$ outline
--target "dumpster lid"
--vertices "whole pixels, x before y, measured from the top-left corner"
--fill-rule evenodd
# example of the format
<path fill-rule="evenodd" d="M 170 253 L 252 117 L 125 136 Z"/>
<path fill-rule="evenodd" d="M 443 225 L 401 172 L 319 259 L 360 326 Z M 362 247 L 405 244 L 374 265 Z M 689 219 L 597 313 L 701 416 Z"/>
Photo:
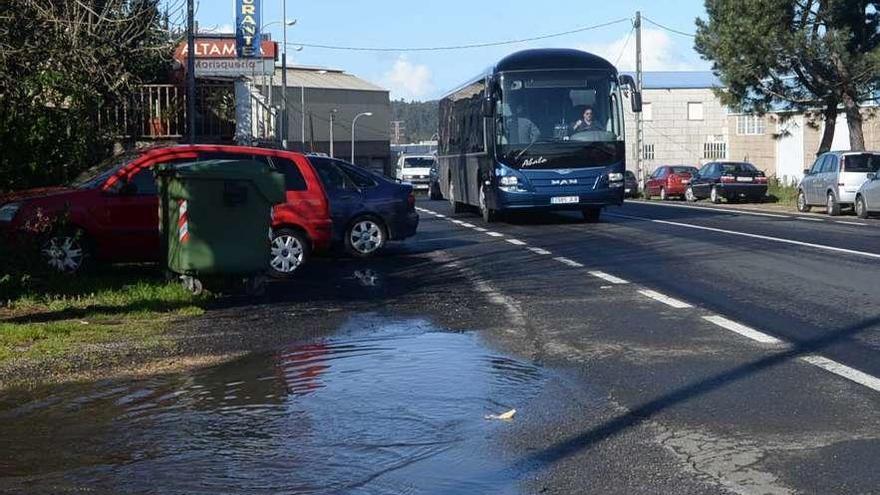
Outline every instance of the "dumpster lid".
<path fill-rule="evenodd" d="M 285 194 L 283 176 L 264 162 L 250 159 L 215 159 L 211 160 L 159 164 L 156 168 L 156 175 L 167 176 L 184 179 L 209 180 L 239 180 L 250 181 L 270 203 L 276 204 L 284 201 Z"/>

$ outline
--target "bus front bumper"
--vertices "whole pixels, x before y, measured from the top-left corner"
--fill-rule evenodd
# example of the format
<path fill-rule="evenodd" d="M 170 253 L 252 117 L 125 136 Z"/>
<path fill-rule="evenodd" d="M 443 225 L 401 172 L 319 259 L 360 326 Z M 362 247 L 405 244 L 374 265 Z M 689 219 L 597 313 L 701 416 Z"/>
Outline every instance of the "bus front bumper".
<path fill-rule="evenodd" d="M 567 210 L 580 210 L 586 208 L 623 205 L 625 191 L 621 182 L 619 187 L 613 187 L 585 192 L 581 191 L 576 193 L 560 192 L 549 193 L 543 192 L 513 192 L 497 191 L 497 210 L 537 210 L 544 211 Z"/>

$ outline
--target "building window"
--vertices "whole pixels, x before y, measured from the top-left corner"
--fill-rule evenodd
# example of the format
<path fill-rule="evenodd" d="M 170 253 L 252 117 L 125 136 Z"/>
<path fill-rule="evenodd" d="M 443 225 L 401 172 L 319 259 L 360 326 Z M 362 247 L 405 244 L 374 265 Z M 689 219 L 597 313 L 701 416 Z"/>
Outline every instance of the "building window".
<path fill-rule="evenodd" d="M 708 142 L 704 144 L 703 159 L 712 160 L 727 159 L 727 142 Z"/>
<path fill-rule="evenodd" d="M 648 122 L 653 121 L 652 103 L 643 103 L 642 114 L 642 120 Z"/>
<path fill-rule="evenodd" d="M 643 144 L 641 152 L 641 159 L 647 161 L 653 161 L 655 158 L 655 148 L 654 144 Z"/>
<path fill-rule="evenodd" d="M 749 115 L 741 115 L 737 116 L 737 135 L 763 135 L 765 132 L 766 123 L 764 118 L 756 115 L 751 114 Z"/>
<path fill-rule="evenodd" d="M 703 103 L 701 102 L 688 102 L 688 120 L 699 121 L 704 120 Z"/>

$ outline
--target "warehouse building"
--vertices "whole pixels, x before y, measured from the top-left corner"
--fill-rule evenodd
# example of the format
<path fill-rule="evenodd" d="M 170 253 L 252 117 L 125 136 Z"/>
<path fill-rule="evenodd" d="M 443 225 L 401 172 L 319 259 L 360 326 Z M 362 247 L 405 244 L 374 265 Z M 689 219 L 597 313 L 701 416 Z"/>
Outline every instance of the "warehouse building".
<path fill-rule="evenodd" d="M 288 137 L 288 149 L 300 151 L 322 153 L 347 160 L 352 157 L 352 126 L 355 122 L 355 163 L 380 173 L 386 173 L 392 169 L 390 142 L 390 118 L 391 112 L 389 91 L 341 70 L 309 67 L 289 67 L 287 73 Z M 258 77 L 253 81 L 260 89 L 269 105 L 280 108 L 282 104 L 282 68 L 276 67 L 273 83 L 270 90 L 268 82 Z"/>

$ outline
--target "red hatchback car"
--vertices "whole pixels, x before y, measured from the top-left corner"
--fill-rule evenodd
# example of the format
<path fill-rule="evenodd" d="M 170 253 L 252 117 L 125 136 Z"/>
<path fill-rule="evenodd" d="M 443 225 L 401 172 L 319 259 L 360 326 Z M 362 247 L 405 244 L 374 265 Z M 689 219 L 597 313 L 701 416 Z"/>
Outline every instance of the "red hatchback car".
<path fill-rule="evenodd" d="M 312 251 L 321 251 L 330 248 L 332 231 L 328 200 L 316 171 L 303 154 L 280 150 L 237 146 L 209 145 L 183 145 L 136 151 L 115 157 L 93 168 L 68 187 L 24 191 L 0 197 L 0 232 L 13 233 L 39 218 L 52 218 L 66 214 L 69 227 L 62 231 L 53 233 L 43 248 L 44 257 L 51 268 L 66 272 L 76 272 L 92 260 L 107 262 L 130 262 L 155 261 L 159 258 L 158 207 L 157 189 L 152 168 L 160 164 L 220 159 L 247 159 L 263 162 L 284 175 L 287 191 L 287 202 L 274 207 L 273 234 L 269 264 L 272 274 L 282 277 L 290 276 L 307 258 Z"/>
<path fill-rule="evenodd" d="M 698 170 L 696 167 L 688 166 L 659 166 L 647 180 L 644 187 L 644 195 L 647 200 L 655 196 L 659 196 L 661 200 L 665 200 L 672 196 L 683 198 L 692 178 L 697 174 Z"/>

